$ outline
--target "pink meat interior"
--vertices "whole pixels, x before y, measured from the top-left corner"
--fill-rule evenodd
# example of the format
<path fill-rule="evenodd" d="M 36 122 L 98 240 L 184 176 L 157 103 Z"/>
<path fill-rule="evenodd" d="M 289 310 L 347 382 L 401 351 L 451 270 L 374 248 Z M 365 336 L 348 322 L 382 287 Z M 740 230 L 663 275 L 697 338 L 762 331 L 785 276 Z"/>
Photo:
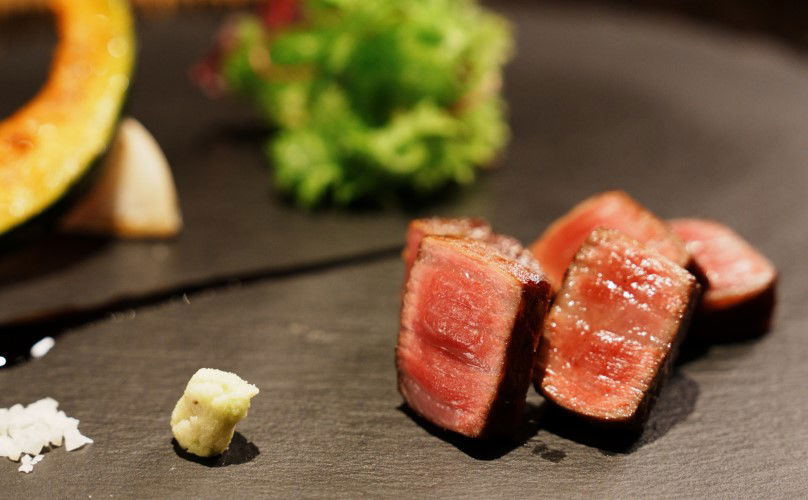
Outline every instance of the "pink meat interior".
<path fill-rule="evenodd" d="M 560 286 L 564 274 L 577 251 L 593 230 L 599 227 L 615 229 L 645 244 L 680 265 L 685 266 L 689 257 L 681 241 L 672 232 L 665 223 L 626 194 L 620 191 L 613 191 L 597 195 L 582 202 L 566 215 L 554 222 L 530 248 L 556 289 Z"/>
<path fill-rule="evenodd" d="M 544 368 L 541 390 L 560 405 L 581 414 L 604 420 L 627 420 L 633 417 L 667 355 L 689 304 L 694 278 L 682 268 L 616 231 L 598 230 L 593 233 L 576 257 L 545 323 L 541 362 Z"/>
<path fill-rule="evenodd" d="M 720 308 L 733 306 L 762 292 L 772 284 L 776 274 L 774 265 L 736 233 L 724 225 L 713 221 L 694 219 L 678 219 L 670 222 L 673 229 L 685 243 L 688 250 L 707 279 L 708 284 L 703 299 L 704 305 L 708 308 Z"/>
<path fill-rule="evenodd" d="M 402 311 L 402 324 L 397 351 L 400 389 L 409 405 L 417 412 L 442 427 L 473 436 L 482 429 L 503 375 L 506 349 L 521 297 L 521 283 L 500 264 L 473 251 L 461 240 L 429 237 L 423 240 L 419 258 L 411 271 Z"/>
<path fill-rule="evenodd" d="M 445 218 L 433 217 L 412 220 L 409 224 L 404 251 L 402 256 L 405 262 L 405 279 L 416 258 L 421 241 L 426 235 L 461 236 L 481 240 L 488 238 L 491 234 L 491 228 L 483 220 L 472 218 Z"/>

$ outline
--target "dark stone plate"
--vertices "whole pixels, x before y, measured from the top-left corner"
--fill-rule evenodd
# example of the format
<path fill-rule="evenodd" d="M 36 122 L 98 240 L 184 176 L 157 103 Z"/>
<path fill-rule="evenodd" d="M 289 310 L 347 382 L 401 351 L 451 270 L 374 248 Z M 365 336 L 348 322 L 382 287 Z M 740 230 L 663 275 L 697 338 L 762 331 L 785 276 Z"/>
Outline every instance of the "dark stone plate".
<path fill-rule="evenodd" d="M 758 343 L 717 347 L 680 367 L 665 388 L 644 433 L 637 442 L 620 442 L 598 433 L 588 433 L 548 408 L 531 390 L 531 406 L 518 441 L 489 447 L 451 437 L 414 418 L 405 410 L 396 391 L 393 352 L 396 335 L 401 263 L 391 259 L 240 288 L 221 289 L 91 325 L 61 337 L 47 357 L 0 371 L 0 406 L 51 396 L 59 400 L 65 412 L 81 420 L 80 428 L 96 442 L 71 454 L 58 448 L 48 453 L 31 475 L 20 474 L 13 463 L 0 460 L 0 479 L 9 497 L 210 497 L 379 497 L 478 498 L 530 496 L 665 497 L 797 497 L 806 491 L 805 462 L 806 447 L 804 382 L 808 374 L 803 308 L 784 303 L 775 331 Z M 217 460 L 197 460 L 175 449 L 168 424 L 170 413 L 192 372 L 203 366 L 235 371 L 261 389 L 228 454 Z"/>
<path fill-rule="evenodd" d="M 188 297 L 99 320 L 59 337 L 53 351 L 43 359 L 0 370 L 0 407 L 53 395 L 97 443 L 76 452 L 50 451 L 30 476 L 17 473 L 14 463 L 0 461 L 1 496 L 256 497 L 374 497 L 802 497 L 808 494 L 808 400 L 804 395 L 808 369 L 807 271 L 799 260 L 808 244 L 805 217 L 808 213 L 808 70 L 801 59 L 759 40 L 740 39 L 667 21 L 606 11 L 535 8 L 526 5 L 504 9 L 519 28 L 519 56 L 509 70 L 506 90 L 511 104 L 514 140 L 502 164 L 461 199 L 448 202 L 442 210 L 486 216 L 502 231 L 529 241 L 573 203 L 597 190 L 623 187 L 663 216 L 704 215 L 728 222 L 773 259 L 781 273 L 780 300 L 773 331 L 758 341 L 687 352 L 664 390 L 643 436 L 629 443 L 572 424 L 533 395 L 520 440 L 488 447 L 448 436 L 409 415 L 396 392 L 393 359 L 402 268 L 394 256 L 261 280 L 241 287 L 220 286 Z M 153 130 L 175 161 L 189 225 L 180 241 L 161 244 L 106 243 L 68 263 L 8 284 L 0 295 L 5 316 L 32 310 L 98 287 L 88 304 L 118 293 L 148 293 L 160 287 L 256 267 L 294 265 L 400 243 L 406 216 L 390 214 L 307 216 L 281 206 L 259 189 L 249 190 L 238 183 L 262 183 L 265 175 L 256 143 L 242 143 L 210 130 L 244 124 L 247 113 L 194 96 L 177 68 L 164 67 L 175 78 L 162 81 L 156 59 L 190 61 L 217 19 L 196 15 L 146 24 L 140 82 L 167 86 L 159 93 L 143 83 L 133 99 L 133 112 Z M 261 388 L 248 418 L 242 423 L 232 453 L 218 461 L 191 460 L 173 447 L 167 421 L 188 377 L 202 365 L 235 371 Z M 178 122 L 172 102 L 198 105 L 191 123 Z M 176 49 L 149 45 L 172 36 Z M 223 164 L 244 174 L 220 175 Z"/>
<path fill-rule="evenodd" d="M 174 170 L 186 228 L 174 242 L 126 242 L 56 234 L 13 251 L 0 252 L 0 324 L 66 310 L 97 307 L 114 300 L 148 295 L 156 291 L 193 287 L 211 281 L 233 279 L 258 272 L 271 272 L 403 245 L 403 233 L 410 216 L 399 211 L 346 213 L 342 212 L 307 213 L 286 204 L 272 193 L 268 166 L 262 150 L 269 134 L 247 104 L 228 98 L 210 100 L 189 80 L 190 67 L 206 53 L 226 13 L 222 10 L 186 11 L 176 17 L 143 19 L 140 25 L 139 63 L 128 112 L 146 126 L 158 140 Z M 24 29 L 0 26 L 0 63 L 7 68 L 20 68 L 21 74 L 3 74 L 0 112 L 9 113 L 26 101 L 46 77 L 48 56 L 55 40 L 44 18 L 25 17 Z M 433 206 L 428 211 L 461 214 L 471 211 L 462 193 L 449 203 Z"/>

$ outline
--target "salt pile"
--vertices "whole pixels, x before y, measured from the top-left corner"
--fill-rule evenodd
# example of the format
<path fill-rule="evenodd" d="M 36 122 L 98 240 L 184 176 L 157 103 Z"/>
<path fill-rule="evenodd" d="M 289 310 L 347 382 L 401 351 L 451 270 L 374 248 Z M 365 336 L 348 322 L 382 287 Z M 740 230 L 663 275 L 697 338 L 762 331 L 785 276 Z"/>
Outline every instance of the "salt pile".
<path fill-rule="evenodd" d="M 29 473 L 33 471 L 33 466 L 43 459 L 45 455 L 39 454 L 33 457 L 29 455 L 22 455 L 21 463 L 22 463 L 18 469 L 18 471 L 22 472 Z"/>
<path fill-rule="evenodd" d="M 69 417 L 62 411 L 57 411 L 59 402 L 51 398 L 45 398 L 23 407 L 20 403 L 8 408 L 0 408 L 0 457 L 6 457 L 13 461 L 21 461 L 19 472 L 30 473 L 36 463 L 42 460 L 41 452 L 46 448 L 62 446 L 63 442 L 67 451 L 73 451 L 94 441 L 78 432 L 79 419 Z"/>

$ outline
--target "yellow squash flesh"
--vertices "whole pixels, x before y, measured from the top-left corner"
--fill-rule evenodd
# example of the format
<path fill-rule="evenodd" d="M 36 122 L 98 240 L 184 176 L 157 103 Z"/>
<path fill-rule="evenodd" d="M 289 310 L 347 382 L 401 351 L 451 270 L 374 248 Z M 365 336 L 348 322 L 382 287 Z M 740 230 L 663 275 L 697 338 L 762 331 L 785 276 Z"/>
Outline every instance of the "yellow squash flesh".
<path fill-rule="evenodd" d="M 63 197 L 90 169 L 93 163 L 105 150 L 113 135 L 129 85 L 134 62 L 135 45 L 131 13 L 126 0 L 52 0 L 51 5 L 57 17 L 59 37 L 48 80 L 39 93 L 15 114 L 0 123 L 0 235 L 34 218 Z"/>

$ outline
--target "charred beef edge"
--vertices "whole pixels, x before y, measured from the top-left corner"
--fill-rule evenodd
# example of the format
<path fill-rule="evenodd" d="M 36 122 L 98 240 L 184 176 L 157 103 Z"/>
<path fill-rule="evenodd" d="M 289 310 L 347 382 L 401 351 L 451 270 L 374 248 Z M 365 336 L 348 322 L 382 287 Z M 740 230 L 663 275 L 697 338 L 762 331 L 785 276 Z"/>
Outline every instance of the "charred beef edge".
<path fill-rule="evenodd" d="M 681 319 L 679 327 L 671 343 L 671 347 L 666 355 L 649 387 L 634 414 L 630 418 L 605 420 L 579 414 L 556 403 L 552 396 L 544 392 L 541 387 L 544 376 L 545 362 L 541 354 L 541 348 L 537 353 L 534 369 L 538 371 L 533 379 L 534 388 L 548 401 L 552 402 L 554 406 L 573 418 L 596 426 L 619 430 L 628 434 L 637 434 L 642 431 L 645 422 L 659 394 L 660 389 L 669 375 L 678 355 L 679 349 L 688 333 L 702 294 L 702 287 L 698 278 L 690 269 L 695 264 L 691 256 L 687 268 L 683 268 L 694 277 L 689 290 L 689 300 Z M 566 281 L 571 266 L 565 272 L 562 283 Z"/>
<path fill-rule="evenodd" d="M 551 286 L 546 280 L 536 282 L 531 280 L 523 284 L 521 301 L 513 325 L 505 356 L 505 372 L 501 379 L 488 417 L 479 437 L 486 438 L 513 436 L 519 428 L 526 403 L 526 394 L 532 378 L 533 361 L 541 335 L 541 327 L 549 309 Z"/>
<path fill-rule="evenodd" d="M 689 331 L 690 325 L 701 296 L 702 288 L 695 278 L 691 283 L 689 291 L 689 300 L 681 319 L 679 327 L 672 341 L 671 346 L 656 375 L 649 386 L 633 417 L 626 420 L 624 424 L 628 430 L 640 432 L 658 397 L 661 387 L 670 375 L 681 346 Z"/>

